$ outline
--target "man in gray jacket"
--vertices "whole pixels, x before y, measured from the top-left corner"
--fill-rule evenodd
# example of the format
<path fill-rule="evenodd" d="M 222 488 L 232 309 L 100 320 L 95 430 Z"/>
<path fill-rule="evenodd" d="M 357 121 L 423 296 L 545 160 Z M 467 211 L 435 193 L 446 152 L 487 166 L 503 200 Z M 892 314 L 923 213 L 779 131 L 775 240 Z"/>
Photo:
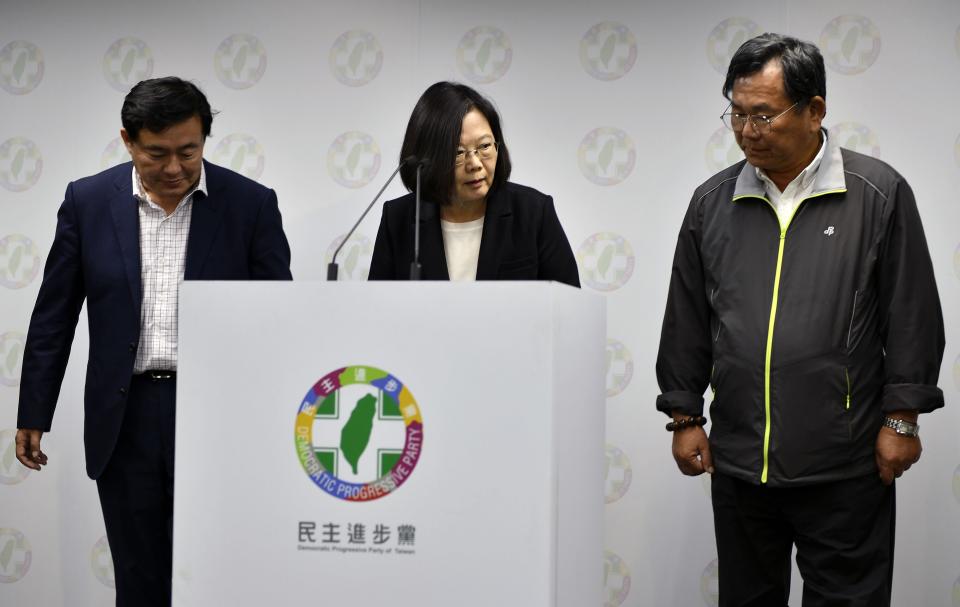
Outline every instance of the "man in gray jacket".
<path fill-rule="evenodd" d="M 672 417 L 673 456 L 684 475 L 710 473 L 719 565 L 720 606 L 786 606 L 789 594 L 791 549 L 796 545 L 798 566 L 804 580 L 803 605 L 890 605 L 895 513 L 894 480 L 921 457 L 917 416 L 943 406 L 943 393 L 936 385 L 944 347 L 943 319 L 931 263 L 913 193 L 904 178 L 881 161 L 841 148 L 821 125 L 827 109 L 823 57 L 813 44 L 775 34 L 764 34 L 744 43 L 731 60 L 723 90 L 731 105 L 722 116 L 747 158 L 710 178 L 695 191 L 679 234 L 657 364 L 659 410 Z M 709 384 L 714 388 L 709 439 L 703 429 L 703 394 Z"/>

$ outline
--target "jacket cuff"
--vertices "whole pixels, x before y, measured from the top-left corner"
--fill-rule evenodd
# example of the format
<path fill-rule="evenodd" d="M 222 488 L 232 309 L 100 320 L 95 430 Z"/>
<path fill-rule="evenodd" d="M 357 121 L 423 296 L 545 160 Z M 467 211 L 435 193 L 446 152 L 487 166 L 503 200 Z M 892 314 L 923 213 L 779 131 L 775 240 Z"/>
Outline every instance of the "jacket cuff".
<path fill-rule="evenodd" d="M 674 410 L 678 410 L 684 414 L 692 416 L 698 416 L 702 415 L 703 409 L 703 396 L 687 391 L 673 391 L 660 394 L 657 398 L 656 403 L 656 409 L 671 417 Z"/>
<path fill-rule="evenodd" d="M 886 384 L 883 388 L 881 403 L 881 408 L 884 413 L 901 410 L 916 410 L 923 414 L 944 406 L 944 396 L 942 391 L 939 387 L 923 384 Z"/>

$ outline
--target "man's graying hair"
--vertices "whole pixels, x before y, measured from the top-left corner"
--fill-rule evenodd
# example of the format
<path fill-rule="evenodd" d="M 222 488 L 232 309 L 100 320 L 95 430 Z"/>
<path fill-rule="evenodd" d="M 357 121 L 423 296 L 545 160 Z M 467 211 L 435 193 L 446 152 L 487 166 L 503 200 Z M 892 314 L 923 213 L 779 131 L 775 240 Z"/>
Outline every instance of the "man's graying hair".
<path fill-rule="evenodd" d="M 826 78 L 823 58 L 818 48 L 812 43 L 775 33 L 765 33 L 744 42 L 736 52 L 731 60 L 723 87 L 723 94 L 729 101 L 735 81 L 739 78 L 757 73 L 772 59 L 778 58 L 782 67 L 784 90 L 790 101 L 798 104 L 798 109 L 805 106 L 813 96 L 826 97 Z"/>

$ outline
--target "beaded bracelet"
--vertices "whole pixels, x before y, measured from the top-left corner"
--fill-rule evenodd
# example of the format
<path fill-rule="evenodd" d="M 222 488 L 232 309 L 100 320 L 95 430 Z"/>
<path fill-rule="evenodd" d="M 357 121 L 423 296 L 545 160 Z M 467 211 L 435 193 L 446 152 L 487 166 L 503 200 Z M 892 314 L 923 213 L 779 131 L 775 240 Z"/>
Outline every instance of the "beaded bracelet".
<path fill-rule="evenodd" d="M 701 427 L 705 425 L 707 421 L 706 417 L 702 416 L 697 416 L 693 417 L 685 418 L 678 421 L 671 421 L 666 424 L 666 431 L 675 432 L 690 427 L 697 426 Z"/>

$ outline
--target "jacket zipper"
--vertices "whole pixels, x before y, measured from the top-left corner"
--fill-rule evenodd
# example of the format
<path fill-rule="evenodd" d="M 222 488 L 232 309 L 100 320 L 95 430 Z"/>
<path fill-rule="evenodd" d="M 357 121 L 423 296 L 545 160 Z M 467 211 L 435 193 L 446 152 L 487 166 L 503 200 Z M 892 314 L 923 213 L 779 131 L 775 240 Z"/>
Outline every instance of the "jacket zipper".
<path fill-rule="evenodd" d="M 846 349 L 849 351 L 852 334 L 852 329 L 854 321 L 856 308 L 856 304 L 858 296 L 859 290 L 856 290 L 854 296 L 850 322 L 849 325 L 847 338 L 846 343 Z"/>
<path fill-rule="evenodd" d="M 771 370 L 773 338 L 776 316 L 784 250 L 787 231 L 791 222 L 806 201 L 815 198 L 830 194 L 845 192 L 845 188 L 821 192 L 803 199 L 799 202 L 785 224 L 781 223 L 779 214 L 775 206 L 766 197 L 751 195 L 738 196 L 733 198 L 733 202 L 746 198 L 754 198 L 764 201 L 771 209 L 780 226 L 779 243 L 767 339 L 764 368 L 764 398 L 765 420 L 762 460 L 761 483 L 766 484 L 768 479 L 769 465 L 769 449 L 771 430 Z"/>

